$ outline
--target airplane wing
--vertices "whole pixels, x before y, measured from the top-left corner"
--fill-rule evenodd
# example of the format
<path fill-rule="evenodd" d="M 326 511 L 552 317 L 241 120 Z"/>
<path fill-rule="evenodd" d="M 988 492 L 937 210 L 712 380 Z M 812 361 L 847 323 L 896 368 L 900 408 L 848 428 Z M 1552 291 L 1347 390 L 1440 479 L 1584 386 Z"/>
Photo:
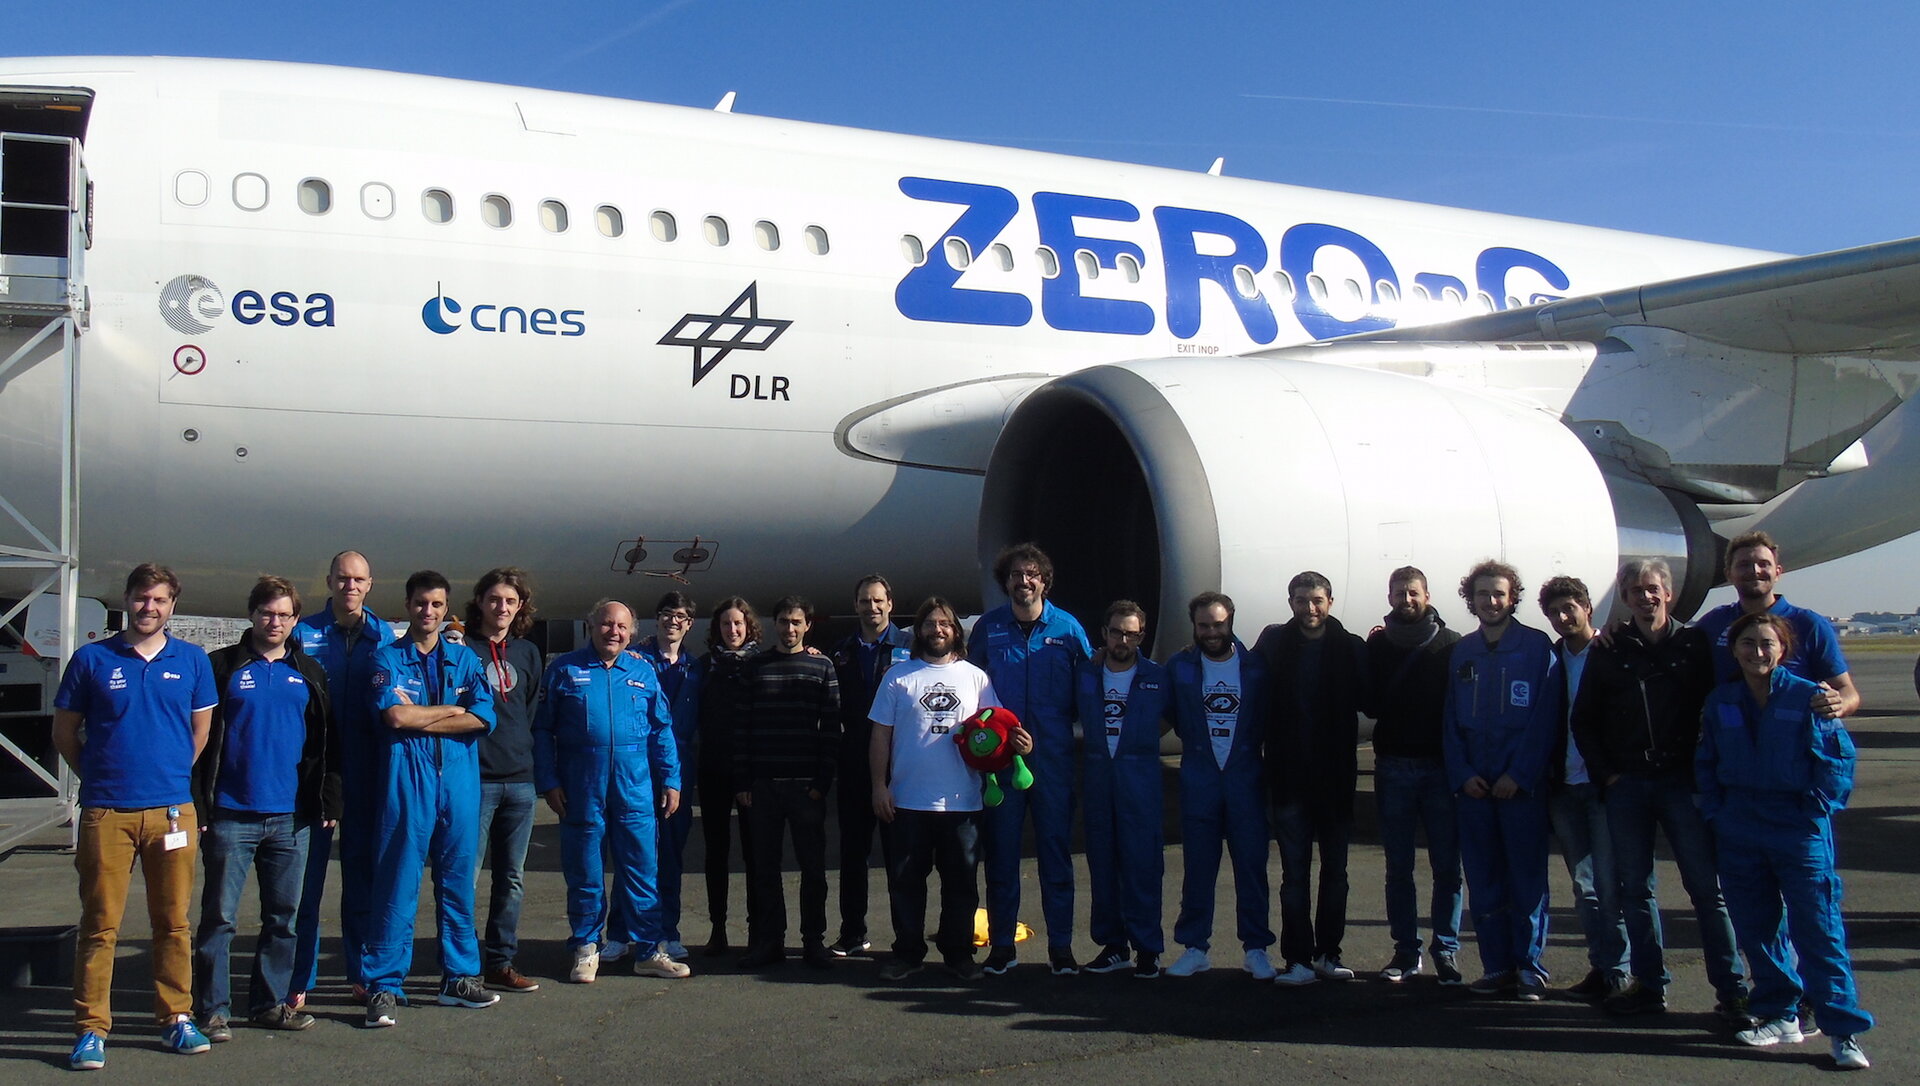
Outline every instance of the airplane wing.
<path fill-rule="evenodd" d="M 1671 329 L 1700 339 L 1744 349 L 1796 355 L 1910 351 L 1920 346 L 1920 238 L 1909 238 L 1561 300 L 1438 324 L 1359 334 L 1338 341 L 1598 341 L 1622 325 L 1648 325 Z"/>

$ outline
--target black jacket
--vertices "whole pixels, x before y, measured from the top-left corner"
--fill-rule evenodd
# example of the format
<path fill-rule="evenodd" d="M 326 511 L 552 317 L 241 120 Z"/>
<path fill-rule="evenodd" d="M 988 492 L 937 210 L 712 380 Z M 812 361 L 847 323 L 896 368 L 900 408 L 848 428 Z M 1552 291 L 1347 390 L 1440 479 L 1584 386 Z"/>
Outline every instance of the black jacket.
<path fill-rule="evenodd" d="M 1371 742 L 1376 756 L 1442 759 L 1442 720 L 1449 682 L 1451 650 L 1460 638 L 1430 606 L 1429 613 L 1438 627 L 1426 644 L 1404 648 L 1394 643 L 1384 627 L 1375 629 L 1366 640 L 1370 694 L 1366 707 L 1376 719 Z"/>
<path fill-rule="evenodd" d="M 1654 776 L 1678 776 L 1690 781 L 1703 703 L 1715 684 L 1710 640 L 1699 629 L 1673 621 L 1668 634 L 1657 643 L 1650 643 L 1632 623 L 1613 633 L 1610 646 L 1597 643 L 1590 649 L 1572 711 L 1571 731 L 1593 781 L 1603 784 L 1614 775 L 1628 772 Z"/>
<path fill-rule="evenodd" d="M 327 677 L 318 662 L 300 650 L 297 640 L 290 638 L 286 645 L 287 659 L 305 680 L 310 694 L 305 715 L 306 739 L 299 765 L 295 815 L 302 820 L 336 820 L 341 816 L 342 798 L 338 767 L 340 762 L 339 739 L 327 690 Z M 213 816 L 215 788 L 227 729 L 226 715 L 227 686 L 234 672 L 255 658 L 249 630 L 238 643 L 209 653 L 218 701 L 213 712 L 206 746 L 194 767 L 192 783 L 193 799 L 203 822 Z"/>
<path fill-rule="evenodd" d="M 1317 809 L 1350 816 L 1357 778 L 1358 722 L 1366 679 L 1366 644 L 1330 616 L 1319 644 L 1320 657 L 1317 682 L 1310 696 L 1310 712 L 1301 713 L 1295 662 L 1307 642 L 1296 621 L 1263 629 L 1253 649 L 1268 666 L 1268 718 L 1265 724 L 1264 757 L 1272 800 L 1277 804 L 1304 802 Z"/>

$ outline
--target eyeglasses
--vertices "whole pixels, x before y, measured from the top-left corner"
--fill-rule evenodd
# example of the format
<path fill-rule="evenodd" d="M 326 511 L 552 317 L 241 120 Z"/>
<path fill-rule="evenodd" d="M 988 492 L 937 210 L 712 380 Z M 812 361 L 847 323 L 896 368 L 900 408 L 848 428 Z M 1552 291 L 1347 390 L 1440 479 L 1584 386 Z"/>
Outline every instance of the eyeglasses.
<path fill-rule="evenodd" d="M 255 617 L 274 624 L 292 623 L 298 616 L 292 612 L 280 611 L 255 610 Z"/>
<path fill-rule="evenodd" d="M 1144 639 L 1144 631 L 1126 631 L 1111 627 L 1107 627 L 1105 632 L 1108 637 L 1118 638 L 1128 643 L 1141 643 Z"/>
<path fill-rule="evenodd" d="M 664 611 L 657 613 L 656 618 L 659 623 L 676 625 L 689 624 L 693 621 L 692 616 L 684 612 L 677 611 L 673 612 Z"/>

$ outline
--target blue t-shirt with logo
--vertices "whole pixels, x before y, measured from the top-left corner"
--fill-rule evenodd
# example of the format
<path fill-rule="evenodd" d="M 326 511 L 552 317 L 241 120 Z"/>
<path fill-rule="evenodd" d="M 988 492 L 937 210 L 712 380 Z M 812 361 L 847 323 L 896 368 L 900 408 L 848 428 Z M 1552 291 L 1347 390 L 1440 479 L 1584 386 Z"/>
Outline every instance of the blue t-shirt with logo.
<path fill-rule="evenodd" d="M 56 708 L 82 714 L 84 725 L 79 802 L 81 806 L 139 809 L 191 803 L 191 772 L 195 758 L 192 713 L 213 708 L 217 701 L 210 662 L 203 649 L 169 636 L 153 660 L 144 659 L 120 636 L 81 647 L 70 660 L 55 699 Z"/>
<path fill-rule="evenodd" d="M 221 809 L 260 814 L 286 814 L 296 811 L 300 763 L 306 740 L 306 712 L 310 697 L 309 685 L 288 656 L 274 662 L 255 656 L 231 674 L 222 695 L 226 728 L 214 790 L 215 805 Z"/>
<path fill-rule="evenodd" d="M 1794 633 L 1794 652 L 1780 664 L 1790 673 L 1816 683 L 1829 680 L 1849 671 L 1834 627 L 1823 615 L 1789 604 L 1784 596 L 1777 596 L 1768 611 L 1786 619 Z M 1710 637 L 1717 683 L 1728 682 L 1740 677 L 1740 669 L 1732 655 L 1728 636 L 1731 626 L 1744 612 L 1738 601 L 1712 609 L 1694 624 Z"/>

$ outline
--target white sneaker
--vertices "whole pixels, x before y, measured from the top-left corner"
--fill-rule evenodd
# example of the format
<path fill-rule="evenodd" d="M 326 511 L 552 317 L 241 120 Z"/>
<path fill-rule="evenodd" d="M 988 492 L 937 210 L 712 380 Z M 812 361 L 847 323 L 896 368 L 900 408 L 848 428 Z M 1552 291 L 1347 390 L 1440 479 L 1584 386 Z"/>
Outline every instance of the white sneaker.
<path fill-rule="evenodd" d="M 584 944 L 575 948 L 573 965 L 568 978 L 571 983 L 589 984 L 595 982 L 602 957 L 595 944 Z"/>
<path fill-rule="evenodd" d="M 1207 951 L 1197 947 L 1188 947 L 1177 961 L 1165 971 L 1171 976 L 1178 977 L 1192 976 L 1207 971 L 1211 965 L 1209 956 Z"/>
<path fill-rule="evenodd" d="M 672 960 L 680 962 L 685 961 L 691 956 L 685 946 L 679 940 L 671 940 L 662 942 L 661 946 Z"/>
<path fill-rule="evenodd" d="M 603 963 L 613 963 L 626 957 L 630 950 L 629 944 L 618 940 L 608 939 L 600 946 L 599 957 Z"/>
<path fill-rule="evenodd" d="M 1795 1015 L 1785 1015 L 1761 1023 L 1751 1028 L 1738 1031 L 1736 1037 L 1741 1043 L 1758 1047 L 1765 1047 L 1783 1043 L 1796 1044 L 1805 1040 Z"/>
<path fill-rule="evenodd" d="M 1244 968 L 1255 980 L 1268 981 L 1275 979 L 1276 971 L 1266 950 L 1262 948 L 1254 948 L 1246 951 L 1244 959 Z"/>
<path fill-rule="evenodd" d="M 691 970 L 687 965 L 674 961 L 662 946 L 658 948 L 649 956 L 635 959 L 633 971 L 636 976 L 649 976 L 667 979 L 680 979 L 690 976 Z"/>
<path fill-rule="evenodd" d="M 1283 986 L 1296 987 L 1313 984 L 1320 979 L 1320 975 L 1311 967 L 1304 963 L 1293 963 L 1286 970 L 1270 977 L 1275 983 Z"/>
<path fill-rule="evenodd" d="M 1871 1066 L 1856 1038 L 1852 1036 L 1832 1038 L 1832 1052 L 1837 1070 L 1863 1070 Z"/>
<path fill-rule="evenodd" d="M 1337 956 L 1322 956 L 1314 961 L 1312 965 L 1313 971 L 1322 979 L 1333 981 L 1342 981 L 1354 979 L 1355 975 L 1351 969 L 1345 967 Z"/>

